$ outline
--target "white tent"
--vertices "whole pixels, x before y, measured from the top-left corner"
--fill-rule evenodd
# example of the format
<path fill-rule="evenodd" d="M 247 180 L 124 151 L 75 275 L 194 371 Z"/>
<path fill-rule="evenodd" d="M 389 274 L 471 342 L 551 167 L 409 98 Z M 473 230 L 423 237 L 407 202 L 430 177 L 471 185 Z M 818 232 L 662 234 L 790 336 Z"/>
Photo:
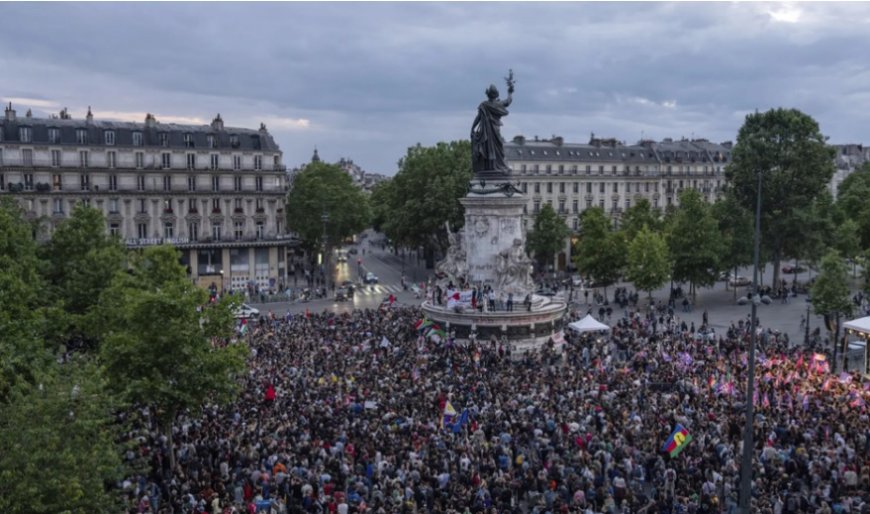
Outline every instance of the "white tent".
<path fill-rule="evenodd" d="M 870 335 L 870 316 L 864 317 L 845 322 L 843 325 L 843 329 L 851 330 L 865 334 Z"/>
<path fill-rule="evenodd" d="M 568 327 L 579 333 L 592 332 L 608 331 L 611 329 L 608 325 L 601 323 L 593 318 L 591 314 L 580 320 L 569 323 Z"/>
<path fill-rule="evenodd" d="M 870 376 L 870 345 L 868 345 L 868 339 L 870 339 L 870 316 L 847 321 L 843 324 L 843 328 L 847 331 L 847 335 L 851 333 L 852 335 L 860 337 L 861 339 L 849 343 L 849 349 L 864 349 L 864 373 Z"/>

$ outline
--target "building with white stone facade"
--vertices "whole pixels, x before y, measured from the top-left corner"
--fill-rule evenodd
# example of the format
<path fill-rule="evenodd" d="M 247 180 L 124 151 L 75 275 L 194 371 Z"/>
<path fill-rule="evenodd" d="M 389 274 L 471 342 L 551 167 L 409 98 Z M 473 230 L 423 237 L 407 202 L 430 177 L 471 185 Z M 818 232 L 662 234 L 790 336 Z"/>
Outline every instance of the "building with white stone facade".
<path fill-rule="evenodd" d="M 581 233 L 580 216 L 586 208 L 601 207 L 618 223 L 622 213 L 643 198 L 647 199 L 652 207 L 664 210 L 669 205 L 679 205 L 678 193 L 684 189 L 696 189 L 707 202 L 713 202 L 723 194 L 724 170 L 731 157 L 731 142 L 716 144 L 703 139 L 651 141 L 646 140 L 634 145 L 626 145 L 614 139 L 600 139 L 593 135 L 587 144 L 566 143 L 561 137 L 529 140 L 519 135 L 505 145 L 505 155 L 511 169 L 512 179 L 527 197 L 523 222 L 530 229 L 534 216 L 544 204 L 549 203 L 563 218 L 574 234 L 554 263 L 555 269 L 564 270 L 570 264 L 571 243 Z"/>
<path fill-rule="evenodd" d="M 285 210 L 287 179 L 281 151 L 263 124 L 258 130 L 225 127 L 219 114 L 210 125 L 185 125 L 161 123 L 150 113 L 142 123 L 96 121 L 89 109 L 86 119 L 72 119 L 65 110 L 50 118 L 18 117 L 10 103 L 0 121 L 0 195 L 14 195 L 30 219 L 38 219 L 48 235 L 80 202 L 100 209 L 106 217 L 107 231 L 122 238 L 130 249 L 169 242 L 179 249 L 193 279 L 201 285 L 236 289 L 252 285 L 275 289 L 287 280 L 287 252 L 293 241 L 286 235 Z"/>
<path fill-rule="evenodd" d="M 870 146 L 865 146 L 861 144 L 842 144 L 840 145 L 832 145 L 836 152 L 834 159 L 836 170 L 829 184 L 829 189 L 833 197 L 837 196 L 839 187 L 848 176 L 870 161 Z"/>

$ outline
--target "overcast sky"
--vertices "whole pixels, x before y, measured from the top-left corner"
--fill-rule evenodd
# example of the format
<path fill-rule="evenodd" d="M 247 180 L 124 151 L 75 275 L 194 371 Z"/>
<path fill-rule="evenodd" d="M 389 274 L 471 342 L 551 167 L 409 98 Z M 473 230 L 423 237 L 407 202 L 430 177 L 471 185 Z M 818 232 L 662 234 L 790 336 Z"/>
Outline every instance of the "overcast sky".
<path fill-rule="evenodd" d="M 512 67 L 517 80 L 515 98 L 503 130 L 504 138 L 561 135 L 569 142 L 587 142 L 591 132 L 632 143 L 641 138 L 703 137 L 716 141 L 733 140 L 748 111 L 794 106 L 813 116 L 833 143 L 870 142 L 870 5 L 863 3 L 589 3 L 479 3 L 103 4 L 1 4 L 0 9 L 0 98 L 13 101 L 21 115 L 29 107 L 40 117 L 68 106 L 73 117 L 83 117 L 90 104 L 97 118 L 142 121 L 149 111 L 160 121 L 207 123 L 220 111 L 227 125 L 255 128 L 264 121 L 279 143 L 289 167 L 309 160 L 315 146 L 327 162 L 349 157 L 367 171 L 392 174 L 408 146 L 469 137 L 470 125 L 485 88 L 494 82 L 505 95 L 503 78 Z"/>

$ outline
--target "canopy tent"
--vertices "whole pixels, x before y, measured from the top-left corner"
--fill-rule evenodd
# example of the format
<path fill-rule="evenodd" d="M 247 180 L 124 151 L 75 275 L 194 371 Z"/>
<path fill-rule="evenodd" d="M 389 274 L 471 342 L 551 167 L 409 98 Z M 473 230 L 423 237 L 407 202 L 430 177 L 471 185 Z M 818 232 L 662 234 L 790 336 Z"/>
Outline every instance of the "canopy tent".
<path fill-rule="evenodd" d="M 592 332 L 609 331 L 611 327 L 594 319 L 591 314 L 590 314 L 580 320 L 569 323 L 568 327 L 579 333 Z"/>
<path fill-rule="evenodd" d="M 870 376 L 870 346 L 867 341 L 870 339 L 870 316 L 847 321 L 842 325 L 848 335 L 850 334 L 861 337 L 864 340 L 852 341 L 849 345 L 850 350 L 863 347 L 864 351 L 864 373 Z"/>
<path fill-rule="evenodd" d="M 843 329 L 851 330 L 862 333 L 866 335 L 870 335 L 870 316 L 864 317 L 845 322 L 843 325 Z"/>

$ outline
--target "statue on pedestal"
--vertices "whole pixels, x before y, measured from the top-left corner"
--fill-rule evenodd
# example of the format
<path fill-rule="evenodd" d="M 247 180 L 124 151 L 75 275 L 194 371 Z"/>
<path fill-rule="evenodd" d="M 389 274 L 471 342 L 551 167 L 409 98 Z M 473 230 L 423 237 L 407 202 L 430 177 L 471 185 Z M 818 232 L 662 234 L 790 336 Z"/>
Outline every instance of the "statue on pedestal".
<path fill-rule="evenodd" d="M 496 270 L 496 290 L 504 292 L 525 294 L 534 291 L 534 282 L 531 276 L 531 269 L 532 261 L 527 256 L 520 239 L 514 239 L 512 246 L 500 252 L 497 257 Z"/>
<path fill-rule="evenodd" d="M 487 100 L 479 104 L 478 113 L 471 128 L 472 165 L 475 176 L 479 178 L 484 177 L 494 178 L 506 177 L 510 170 L 505 162 L 504 145 L 500 132 L 501 118 L 508 115 L 507 107 L 511 104 L 515 81 L 514 81 L 512 69 L 506 79 L 508 95 L 507 100 L 500 100 L 498 89 L 492 84 L 486 91 Z"/>
<path fill-rule="evenodd" d="M 449 277 L 455 279 L 466 275 L 467 271 L 466 253 L 464 245 L 463 235 L 461 231 L 451 231 L 449 223 L 445 222 L 448 238 L 447 256 L 436 265 L 436 270 L 445 274 Z"/>

